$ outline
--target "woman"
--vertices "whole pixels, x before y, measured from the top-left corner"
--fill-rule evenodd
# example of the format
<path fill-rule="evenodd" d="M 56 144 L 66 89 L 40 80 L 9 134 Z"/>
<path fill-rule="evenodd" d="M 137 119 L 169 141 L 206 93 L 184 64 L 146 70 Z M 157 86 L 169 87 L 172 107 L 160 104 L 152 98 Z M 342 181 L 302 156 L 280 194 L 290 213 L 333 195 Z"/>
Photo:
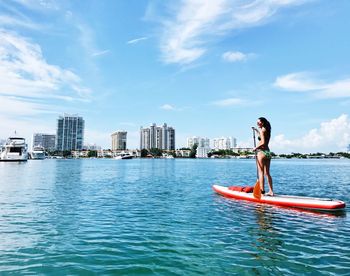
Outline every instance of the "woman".
<path fill-rule="evenodd" d="M 259 126 L 260 131 L 253 127 L 254 130 L 258 133 L 258 137 L 259 143 L 254 149 L 254 151 L 257 151 L 257 160 L 259 179 L 260 188 L 262 194 L 265 194 L 264 187 L 264 177 L 267 177 L 269 188 L 269 192 L 265 195 L 274 196 L 273 189 L 272 178 L 270 174 L 270 170 L 271 154 L 270 150 L 268 146 L 271 135 L 271 126 L 268 120 L 264 117 L 260 117 L 257 122 L 258 128 Z"/>

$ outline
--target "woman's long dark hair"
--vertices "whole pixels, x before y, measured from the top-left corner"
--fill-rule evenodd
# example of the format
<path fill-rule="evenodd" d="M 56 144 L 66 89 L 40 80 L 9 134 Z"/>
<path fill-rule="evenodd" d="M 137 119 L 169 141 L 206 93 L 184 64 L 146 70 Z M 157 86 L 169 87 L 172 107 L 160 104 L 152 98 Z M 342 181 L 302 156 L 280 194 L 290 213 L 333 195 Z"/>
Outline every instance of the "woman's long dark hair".
<path fill-rule="evenodd" d="M 269 121 L 265 118 L 263 117 L 259 117 L 261 118 L 258 118 L 261 122 L 264 128 L 270 133 L 271 133 L 271 125 Z"/>

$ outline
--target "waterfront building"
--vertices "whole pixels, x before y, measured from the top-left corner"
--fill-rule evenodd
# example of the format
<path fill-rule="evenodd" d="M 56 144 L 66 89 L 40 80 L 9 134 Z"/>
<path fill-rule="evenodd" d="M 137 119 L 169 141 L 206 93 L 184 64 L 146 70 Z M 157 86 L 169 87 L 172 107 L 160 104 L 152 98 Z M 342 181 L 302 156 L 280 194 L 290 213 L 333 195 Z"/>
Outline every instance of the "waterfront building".
<path fill-rule="evenodd" d="M 228 150 L 236 147 L 237 145 L 236 138 L 232 137 L 223 137 L 219 138 L 214 138 L 213 141 L 213 149 L 216 150 Z"/>
<path fill-rule="evenodd" d="M 149 149 L 151 148 L 150 143 L 150 128 L 142 128 L 141 126 L 140 133 L 140 149 Z"/>
<path fill-rule="evenodd" d="M 199 158 L 208 158 L 208 154 L 211 150 L 211 148 L 209 147 L 202 147 L 198 146 L 196 152 L 196 157 Z"/>
<path fill-rule="evenodd" d="M 190 148 L 191 149 L 196 143 L 198 146 L 200 137 L 194 136 L 192 137 L 188 137 L 187 140 L 187 148 Z"/>
<path fill-rule="evenodd" d="M 84 136 L 84 130 L 85 122 L 83 118 L 77 115 L 64 114 L 64 116 L 59 116 L 57 121 L 56 142 L 56 149 L 60 151 L 70 150 L 80 150 L 83 148 Z"/>
<path fill-rule="evenodd" d="M 163 150 L 175 150 L 175 130 L 174 128 L 169 126 L 165 123 L 164 122 L 163 126 L 157 126 L 154 122 L 149 128 L 145 128 L 141 127 L 140 130 L 140 149 L 145 149 L 149 150 L 152 148 L 157 148 Z"/>
<path fill-rule="evenodd" d="M 199 146 L 197 147 L 206 147 L 210 148 L 210 139 L 206 137 L 205 138 L 194 136 L 192 137 L 187 138 L 187 146 L 188 148 L 192 148 L 195 144 Z"/>
<path fill-rule="evenodd" d="M 112 151 L 121 150 L 126 150 L 127 146 L 127 132 L 125 131 L 117 131 L 111 134 L 112 142 Z"/>
<path fill-rule="evenodd" d="M 48 151 L 52 151 L 56 149 L 55 145 L 56 141 L 56 135 L 54 134 L 36 133 L 34 133 L 32 139 L 32 149 L 34 149 L 36 147 L 41 147 L 45 150 Z"/>
<path fill-rule="evenodd" d="M 181 157 L 188 158 L 190 156 L 191 150 L 185 149 L 179 149 L 175 151 L 175 153 L 177 157 Z"/>
<path fill-rule="evenodd" d="M 211 151 L 210 144 L 210 139 L 206 137 L 205 138 L 196 136 L 192 136 L 194 137 L 188 137 L 187 140 L 187 148 L 191 148 L 190 149 L 195 145 L 197 145 L 196 153 L 196 157 L 199 158 L 206 158 L 208 157 L 208 153 Z"/>
<path fill-rule="evenodd" d="M 93 151 L 101 150 L 101 146 L 100 146 L 96 144 L 87 144 L 83 146 L 83 150 L 89 150 L 87 151 L 92 150 L 90 151 L 95 150 Z"/>
<path fill-rule="evenodd" d="M 208 158 L 208 154 L 211 150 L 210 145 L 210 140 L 207 138 L 200 138 L 198 142 L 199 142 L 198 145 L 196 153 L 196 157 L 199 158 Z"/>
<path fill-rule="evenodd" d="M 75 150 L 70 153 L 72 153 L 72 157 L 75 158 L 87 158 L 89 155 L 89 150 Z"/>
<path fill-rule="evenodd" d="M 97 151 L 97 156 L 100 158 L 112 158 L 113 156 L 113 152 L 109 149 L 102 149 Z"/>
<path fill-rule="evenodd" d="M 236 147 L 232 148 L 232 151 L 236 153 L 252 152 L 253 150 L 253 148 L 251 147 Z"/>

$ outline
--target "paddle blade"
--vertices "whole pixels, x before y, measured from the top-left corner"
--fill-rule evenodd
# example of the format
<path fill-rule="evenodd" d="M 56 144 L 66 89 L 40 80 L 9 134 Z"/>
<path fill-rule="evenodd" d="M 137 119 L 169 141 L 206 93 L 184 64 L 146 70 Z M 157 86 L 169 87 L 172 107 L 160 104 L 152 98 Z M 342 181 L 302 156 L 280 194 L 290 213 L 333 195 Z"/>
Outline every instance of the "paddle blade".
<path fill-rule="evenodd" d="M 253 194 L 254 198 L 259 199 L 260 201 L 261 197 L 261 193 L 260 184 L 258 180 L 257 181 L 255 185 L 253 190 Z"/>

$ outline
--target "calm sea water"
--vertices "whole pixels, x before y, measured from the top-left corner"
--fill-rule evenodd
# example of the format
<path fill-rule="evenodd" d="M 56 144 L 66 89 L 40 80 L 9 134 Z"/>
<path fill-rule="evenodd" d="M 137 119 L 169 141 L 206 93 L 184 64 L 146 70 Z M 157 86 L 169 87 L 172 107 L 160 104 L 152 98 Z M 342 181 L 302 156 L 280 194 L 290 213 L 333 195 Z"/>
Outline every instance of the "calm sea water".
<path fill-rule="evenodd" d="M 350 275 L 350 220 L 349 207 L 342 213 L 335 215 L 313 213 L 226 199 L 215 194 L 210 187 L 215 183 L 226 185 L 252 185 L 256 182 L 255 160 L 139 160 L 107 160 L 92 159 L 88 160 L 32 160 L 25 163 L 0 163 L 0 274 L 36 274 L 93 275 L 100 274 L 131 275 L 291 275 L 301 274 L 316 275 Z M 276 193 L 338 198 L 350 204 L 350 160 L 273 160 L 272 169 Z"/>

